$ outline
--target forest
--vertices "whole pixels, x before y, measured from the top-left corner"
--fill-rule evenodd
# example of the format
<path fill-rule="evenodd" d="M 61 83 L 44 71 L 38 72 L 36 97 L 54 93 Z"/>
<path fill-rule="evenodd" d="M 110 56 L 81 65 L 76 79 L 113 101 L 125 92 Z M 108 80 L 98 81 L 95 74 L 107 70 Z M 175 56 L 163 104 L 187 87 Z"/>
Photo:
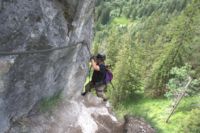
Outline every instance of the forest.
<path fill-rule="evenodd" d="M 114 86 L 108 85 L 107 94 L 118 117 L 121 118 L 126 114 L 130 114 L 136 117 L 141 117 L 148 121 L 159 133 L 200 133 L 200 46 L 200 0 L 97 0 L 95 11 L 95 37 L 93 41 L 93 54 L 102 53 L 106 54 L 106 64 L 111 64 L 114 77 L 112 82 Z M 177 99 L 184 93 L 184 97 L 167 123 L 166 120 Z M 191 82 L 187 88 L 184 88 L 189 81 L 191 78 Z"/>

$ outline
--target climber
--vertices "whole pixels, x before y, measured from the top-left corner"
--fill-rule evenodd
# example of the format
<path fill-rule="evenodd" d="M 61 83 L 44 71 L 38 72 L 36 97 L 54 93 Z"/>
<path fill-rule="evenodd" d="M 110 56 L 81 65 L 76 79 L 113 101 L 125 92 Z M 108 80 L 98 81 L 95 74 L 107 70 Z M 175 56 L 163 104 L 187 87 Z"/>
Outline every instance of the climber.
<path fill-rule="evenodd" d="M 106 74 L 106 67 L 104 62 L 105 60 L 105 55 L 99 54 L 96 55 L 98 56 L 92 56 L 90 60 L 91 64 L 91 68 L 92 67 L 94 71 L 93 70 L 92 80 L 87 84 L 86 84 L 85 88 L 85 92 L 82 93 L 83 97 L 84 96 L 89 92 L 90 92 L 92 88 L 95 88 L 97 96 L 103 98 L 104 101 L 107 101 L 107 99 L 104 92 L 106 88 L 106 85 L 104 81 Z"/>

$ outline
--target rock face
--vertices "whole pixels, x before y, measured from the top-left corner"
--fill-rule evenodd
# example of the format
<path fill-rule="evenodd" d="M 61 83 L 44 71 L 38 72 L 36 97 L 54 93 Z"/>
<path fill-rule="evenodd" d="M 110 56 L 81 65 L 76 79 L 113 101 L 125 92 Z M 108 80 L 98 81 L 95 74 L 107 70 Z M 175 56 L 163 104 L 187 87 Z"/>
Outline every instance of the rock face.
<path fill-rule="evenodd" d="M 113 116 L 108 103 L 105 103 L 100 99 L 90 94 L 85 97 L 80 96 L 84 83 L 88 68 L 89 50 L 93 35 L 93 24 L 94 4 L 95 0 L 0 0 L 0 88 L 0 133 L 96 133 L 120 133 L 125 132 L 123 123 L 118 122 L 116 118 Z M 49 49 L 51 50 L 62 46 L 68 46 L 68 48 L 47 52 L 27 54 L 11 55 L 7 56 L 2 55 L 2 52 L 39 51 Z"/>
<path fill-rule="evenodd" d="M 143 120 L 138 118 L 133 118 L 135 117 L 127 115 L 125 116 L 124 131 L 126 133 L 155 133 L 155 130 L 148 124 Z"/>
<path fill-rule="evenodd" d="M 22 132 L 22 127 L 16 126 L 15 122 L 28 117 L 30 113 L 42 99 L 53 96 L 58 93 L 62 93 L 63 98 L 72 104 L 70 107 L 78 107 L 77 98 L 80 97 L 81 90 L 83 86 L 87 72 L 87 66 L 89 55 L 86 43 L 90 48 L 91 41 L 93 37 L 93 33 L 92 30 L 93 26 L 94 0 L 0 0 L 0 51 L 3 52 L 7 51 L 11 52 L 22 51 L 31 51 L 36 50 L 49 49 L 64 46 L 72 46 L 66 49 L 46 53 L 42 53 L 22 55 L 12 56 L 0 56 L 0 76 L 0 132 Z M 29 132 L 40 133 L 50 131 L 52 128 L 49 123 L 48 127 L 42 127 L 35 132 L 30 126 Z M 37 118 L 40 119 L 40 124 L 49 120 L 42 116 Z M 60 129 L 65 128 L 60 125 Z M 62 130 L 57 132 L 57 133 L 62 132 Z"/>

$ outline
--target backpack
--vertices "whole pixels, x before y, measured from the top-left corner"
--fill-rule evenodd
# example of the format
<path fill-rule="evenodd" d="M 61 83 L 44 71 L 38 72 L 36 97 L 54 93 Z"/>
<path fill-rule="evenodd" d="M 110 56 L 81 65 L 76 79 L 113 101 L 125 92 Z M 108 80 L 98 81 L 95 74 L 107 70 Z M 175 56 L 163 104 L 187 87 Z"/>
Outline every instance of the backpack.
<path fill-rule="evenodd" d="M 113 73 L 110 71 L 112 70 L 106 69 L 105 80 L 104 78 L 104 83 L 107 84 L 111 82 L 113 78 Z"/>

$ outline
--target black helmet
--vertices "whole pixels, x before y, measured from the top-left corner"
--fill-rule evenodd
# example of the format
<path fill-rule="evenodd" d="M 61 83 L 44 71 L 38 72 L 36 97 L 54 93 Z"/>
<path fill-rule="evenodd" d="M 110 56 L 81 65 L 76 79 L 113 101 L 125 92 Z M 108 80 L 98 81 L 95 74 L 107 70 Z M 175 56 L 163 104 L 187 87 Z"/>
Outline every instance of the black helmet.
<path fill-rule="evenodd" d="M 96 58 L 102 60 L 103 62 L 106 58 L 106 56 L 102 54 L 100 54 L 98 53 L 96 57 Z"/>

